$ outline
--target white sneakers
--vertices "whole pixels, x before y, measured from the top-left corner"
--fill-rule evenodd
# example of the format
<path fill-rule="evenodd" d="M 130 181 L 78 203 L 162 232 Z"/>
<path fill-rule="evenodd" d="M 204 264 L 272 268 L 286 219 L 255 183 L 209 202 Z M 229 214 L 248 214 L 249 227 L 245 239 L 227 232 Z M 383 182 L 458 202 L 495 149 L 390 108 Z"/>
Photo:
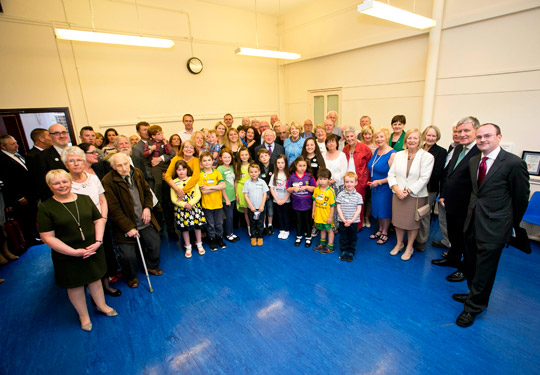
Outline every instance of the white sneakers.
<path fill-rule="evenodd" d="M 289 237 L 289 231 L 285 231 L 281 230 L 278 235 L 278 238 L 281 239 L 285 240 L 286 239 Z"/>

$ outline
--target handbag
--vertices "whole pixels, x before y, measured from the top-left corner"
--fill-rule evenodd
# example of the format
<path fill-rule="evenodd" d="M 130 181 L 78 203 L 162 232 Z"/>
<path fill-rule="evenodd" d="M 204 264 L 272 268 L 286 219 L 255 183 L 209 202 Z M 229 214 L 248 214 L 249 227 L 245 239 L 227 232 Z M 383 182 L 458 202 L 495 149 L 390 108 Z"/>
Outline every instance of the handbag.
<path fill-rule="evenodd" d="M 422 218 L 431 213 L 431 207 L 428 201 L 428 203 L 420 207 L 418 207 L 419 199 L 419 197 L 417 197 L 416 207 L 415 216 L 415 221 L 419 222 Z M 422 158 L 420 161 L 420 171 L 421 169 L 421 164 Z"/>
<path fill-rule="evenodd" d="M 420 207 L 418 207 L 418 204 L 419 198 L 417 198 L 415 216 L 415 221 L 420 221 L 420 220 L 431 212 L 431 207 L 429 204 L 429 203 L 424 205 Z"/>

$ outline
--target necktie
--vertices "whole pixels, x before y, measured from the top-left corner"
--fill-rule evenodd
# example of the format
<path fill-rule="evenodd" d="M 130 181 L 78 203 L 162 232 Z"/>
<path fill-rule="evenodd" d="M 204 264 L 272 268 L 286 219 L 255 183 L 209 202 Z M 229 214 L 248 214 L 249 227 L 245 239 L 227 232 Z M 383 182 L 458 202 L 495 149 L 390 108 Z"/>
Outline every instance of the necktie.
<path fill-rule="evenodd" d="M 454 170 L 457 166 L 465 156 L 467 152 L 467 148 L 463 148 L 463 149 L 459 155 L 455 165 L 454 168 Z"/>
<path fill-rule="evenodd" d="M 480 186 L 484 179 L 486 174 L 487 169 L 487 165 L 486 162 L 488 158 L 489 157 L 483 157 L 479 166 L 478 179 L 478 186 Z"/>
<path fill-rule="evenodd" d="M 270 144 L 268 144 L 268 150 L 271 155 L 272 152 L 272 145 Z"/>
<path fill-rule="evenodd" d="M 25 164 L 25 160 L 19 153 L 15 153 L 15 156 L 24 164 Z"/>
<path fill-rule="evenodd" d="M 124 178 L 126 182 L 128 185 L 129 186 L 131 187 L 131 180 L 130 176 L 125 176 Z"/>

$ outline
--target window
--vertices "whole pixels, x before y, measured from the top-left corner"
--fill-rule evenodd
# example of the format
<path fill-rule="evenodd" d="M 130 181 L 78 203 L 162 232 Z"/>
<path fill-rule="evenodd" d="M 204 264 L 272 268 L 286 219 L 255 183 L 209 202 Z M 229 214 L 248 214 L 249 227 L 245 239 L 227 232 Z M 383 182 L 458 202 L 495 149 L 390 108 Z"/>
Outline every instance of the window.
<path fill-rule="evenodd" d="M 336 111 L 338 115 L 336 126 L 340 123 L 341 97 L 341 87 L 336 89 L 314 90 L 308 91 L 308 111 L 312 116 L 314 124 L 319 124 L 324 122 L 326 115 L 329 111 Z"/>

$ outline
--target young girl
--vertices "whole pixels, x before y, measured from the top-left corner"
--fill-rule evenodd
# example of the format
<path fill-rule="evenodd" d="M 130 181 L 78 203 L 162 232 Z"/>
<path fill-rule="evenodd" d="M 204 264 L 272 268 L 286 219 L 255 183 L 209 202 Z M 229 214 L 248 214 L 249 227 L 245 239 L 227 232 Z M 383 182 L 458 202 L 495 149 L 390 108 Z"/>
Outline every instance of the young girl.
<path fill-rule="evenodd" d="M 250 233 L 250 229 L 249 218 L 247 212 L 247 203 L 244 196 L 243 191 L 243 187 L 245 182 L 250 178 L 248 169 L 249 165 L 252 161 L 250 154 L 247 147 L 243 146 L 238 150 L 238 156 L 235 168 L 235 182 L 236 202 L 237 210 L 244 213 L 246 223 L 248 230 L 248 234 Z"/>
<path fill-rule="evenodd" d="M 223 207 L 225 214 L 225 232 L 224 230 L 225 238 L 230 242 L 236 242 L 240 239 L 233 233 L 233 213 L 236 202 L 235 185 L 235 174 L 233 162 L 233 152 L 227 148 L 222 148 L 220 152 L 218 166 L 217 170 L 221 173 L 225 181 L 226 186 L 224 190 L 222 190 L 223 202 Z"/>
<path fill-rule="evenodd" d="M 196 239 L 196 244 L 199 254 L 203 255 L 205 251 L 202 244 L 201 229 L 206 223 L 206 219 L 203 212 L 200 203 L 201 195 L 198 183 L 190 191 L 185 193 L 184 198 L 179 198 L 176 192 L 172 187 L 170 191 L 171 200 L 174 205 L 174 216 L 176 228 L 182 233 L 185 249 L 185 257 L 190 259 L 192 248 L 190 241 L 190 235 L 189 231 L 194 230 Z M 175 165 L 175 172 L 173 182 L 181 190 L 191 178 L 192 174 L 192 170 L 184 160 L 178 160 Z"/>
<path fill-rule="evenodd" d="M 269 184 L 270 192 L 273 198 L 275 215 L 277 216 L 280 227 L 280 231 L 277 238 L 286 239 L 289 237 L 289 216 L 290 194 L 287 190 L 286 186 L 289 175 L 289 171 L 287 167 L 288 163 L 286 157 L 282 154 L 275 160 L 274 173 L 271 178 Z"/>
<path fill-rule="evenodd" d="M 312 200 L 312 195 L 317 183 L 309 172 L 309 167 L 305 158 L 299 155 L 290 167 L 291 175 L 287 181 L 287 190 L 291 195 L 292 206 L 295 216 L 297 237 L 295 241 L 295 246 L 300 246 L 302 239 L 302 235 L 306 236 L 305 247 L 311 247 L 311 236 Z"/>
<path fill-rule="evenodd" d="M 325 162 L 321 152 L 317 144 L 317 140 L 313 137 L 310 137 L 305 140 L 301 155 L 306 159 L 309 166 L 311 167 L 312 175 L 317 180 L 317 174 L 319 169 L 326 168 Z"/>

